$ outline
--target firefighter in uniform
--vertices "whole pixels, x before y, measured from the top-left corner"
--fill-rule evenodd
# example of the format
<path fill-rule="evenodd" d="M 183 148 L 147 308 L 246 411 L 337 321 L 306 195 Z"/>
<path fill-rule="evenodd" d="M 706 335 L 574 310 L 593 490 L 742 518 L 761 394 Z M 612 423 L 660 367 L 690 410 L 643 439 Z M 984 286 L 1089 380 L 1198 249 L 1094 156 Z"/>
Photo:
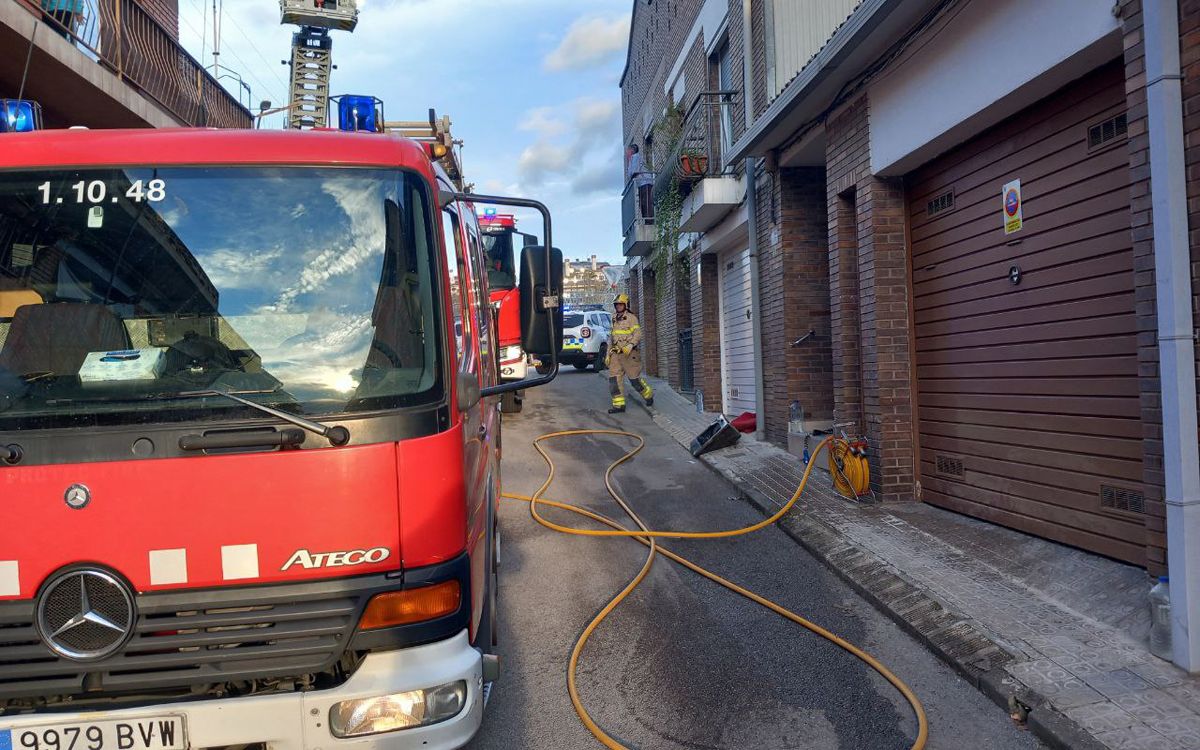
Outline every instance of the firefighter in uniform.
<path fill-rule="evenodd" d="M 609 381 L 612 403 L 609 413 L 623 413 L 626 409 L 624 378 L 628 377 L 631 383 L 643 397 L 647 406 L 653 406 L 653 391 L 649 385 L 641 376 L 642 366 L 639 348 L 642 337 L 642 331 L 637 317 L 628 310 L 628 295 L 620 294 L 614 299 L 614 316 L 609 343 L 606 363 L 610 371 Z"/>

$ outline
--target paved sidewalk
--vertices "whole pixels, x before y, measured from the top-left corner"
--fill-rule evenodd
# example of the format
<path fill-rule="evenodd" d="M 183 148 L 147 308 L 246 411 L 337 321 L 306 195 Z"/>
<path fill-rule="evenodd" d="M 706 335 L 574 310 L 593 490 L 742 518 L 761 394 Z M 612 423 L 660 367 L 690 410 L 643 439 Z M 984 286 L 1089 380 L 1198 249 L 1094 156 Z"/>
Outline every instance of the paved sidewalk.
<path fill-rule="evenodd" d="M 1151 655 L 1147 648 L 1149 579 L 1143 570 L 919 503 L 874 505 L 850 503 L 833 492 L 828 472 L 815 470 L 803 497 L 780 523 L 783 529 L 995 700 L 1026 717 L 1031 730 L 1053 747 L 1123 750 L 1200 750 L 1200 680 Z M 803 464 L 786 451 L 744 435 L 736 446 L 704 455 L 701 460 L 734 481 L 763 513 L 772 514 L 791 497 L 802 476 Z M 715 414 L 698 414 L 693 404 L 660 380 L 651 379 L 655 394 L 654 420 L 685 447 L 713 421 Z"/>

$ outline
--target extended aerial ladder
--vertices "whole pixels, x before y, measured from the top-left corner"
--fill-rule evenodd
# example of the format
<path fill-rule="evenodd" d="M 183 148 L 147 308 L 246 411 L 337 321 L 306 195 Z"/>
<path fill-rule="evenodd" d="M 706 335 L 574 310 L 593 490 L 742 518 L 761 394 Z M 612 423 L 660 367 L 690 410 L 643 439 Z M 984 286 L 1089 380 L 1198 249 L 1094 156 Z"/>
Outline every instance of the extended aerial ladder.
<path fill-rule="evenodd" d="M 354 31 L 358 20 L 357 0 L 280 0 L 282 25 L 298 25 L 301 29 L 293 35 L 292 50 L 290 62 L 290 85 L 288 115 L 288 127 L 295 129 L 303 128 L 326 127 L 332 65 L 332 41 L 329 30 Z"/>

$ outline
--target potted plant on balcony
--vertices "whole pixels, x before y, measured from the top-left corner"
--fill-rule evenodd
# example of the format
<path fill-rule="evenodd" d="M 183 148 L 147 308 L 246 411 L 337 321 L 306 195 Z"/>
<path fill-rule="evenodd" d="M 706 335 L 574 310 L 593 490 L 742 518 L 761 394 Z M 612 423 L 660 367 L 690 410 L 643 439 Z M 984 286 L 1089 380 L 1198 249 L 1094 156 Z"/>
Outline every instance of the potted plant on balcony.
<path fill-rule="evenodd" d="M 708 156 L 698 149 L 692 148 L 688 148 L 683 150 L 680 156 L 680 177 L 701 177 L 707 173 L 708 165 Z"/>

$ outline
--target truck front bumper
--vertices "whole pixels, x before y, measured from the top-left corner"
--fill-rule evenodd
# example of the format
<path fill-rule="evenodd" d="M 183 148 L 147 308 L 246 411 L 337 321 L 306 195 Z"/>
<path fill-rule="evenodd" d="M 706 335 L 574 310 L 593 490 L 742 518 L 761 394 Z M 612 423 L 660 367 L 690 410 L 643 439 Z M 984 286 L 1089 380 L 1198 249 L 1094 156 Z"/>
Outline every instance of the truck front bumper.
<path fill-rule="evenodd" d="M 349 750 L 450 750 L 465 745 L 480 727 L 484 707 L 481 654 L 470 646 L 466 630 L 449 639 L 428 645 L 371 653 L 349 680 L 337 688 L 311 692 L 157 704 L 135 709 L 65 713 L 40 713 L 0 718 L 0 729 L 13 729 L 14 747 L 21 728 L 61 723 L 141 719 L 171 715 L 184 717 L 188 744 L 191 749 L 264 743 L 273 750 L 296 750 L 345 748 Z M 365 699 L 435 687 L 461 680 L 466 682 L 467 694 L 460 713 L 438 724 L 349 739 L 336 739 L 329 730 L 330 708 L 344 701 Z"/>

